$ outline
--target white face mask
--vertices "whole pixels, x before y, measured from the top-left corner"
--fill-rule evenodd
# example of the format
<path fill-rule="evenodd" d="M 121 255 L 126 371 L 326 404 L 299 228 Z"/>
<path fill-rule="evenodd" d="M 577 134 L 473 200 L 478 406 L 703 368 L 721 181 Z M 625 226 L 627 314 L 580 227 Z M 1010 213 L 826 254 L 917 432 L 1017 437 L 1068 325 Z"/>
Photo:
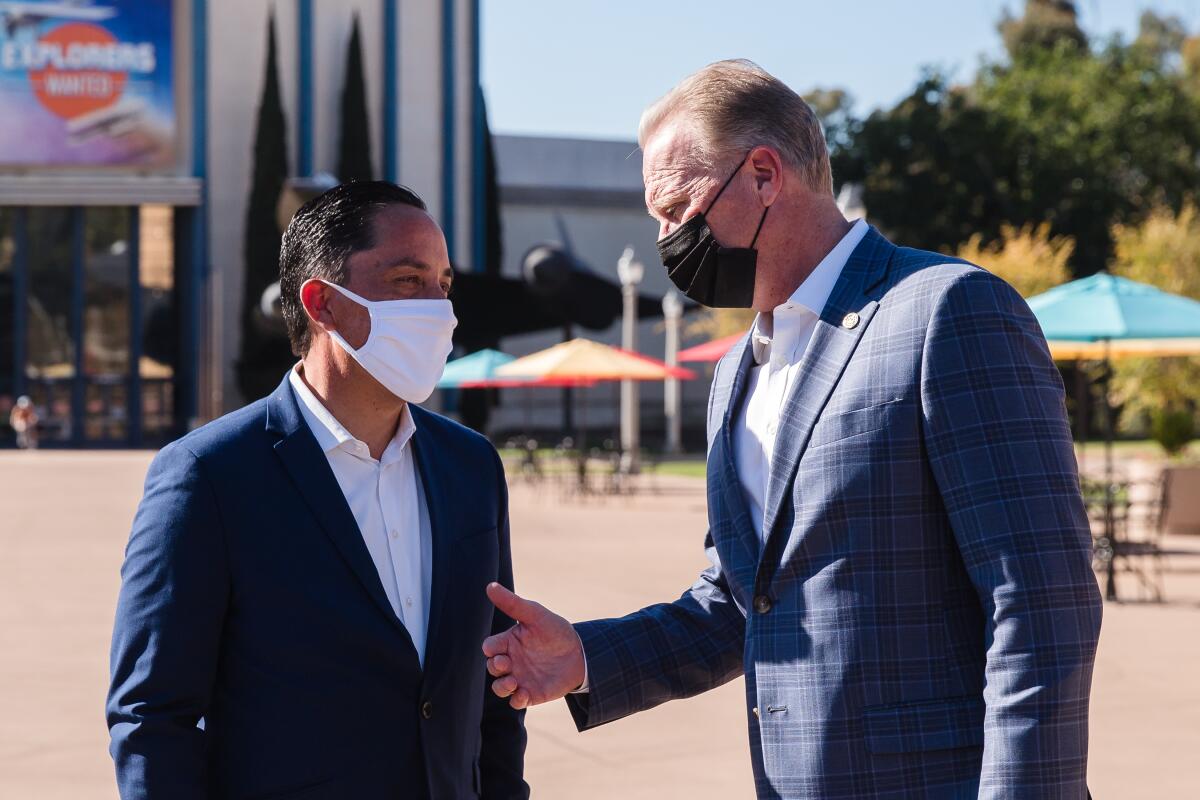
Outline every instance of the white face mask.
<path fill-rule="evenodd" d="M 331 331 L 330 336 L 371 375 L 393 394 L 403 400 L 414 403 L 422 403 L 430 397 L 442 375 L 448 357 L 452 349 L 452 334 L 457 324 L 451 301 L 444 299 L 407 299 L 388 301 L 369 301 L 338 285 L 321 281 L 354 302 L 366 308 L 370 316 L 371 329 L 367 341 L 357 351 L 337 331 Z"/>

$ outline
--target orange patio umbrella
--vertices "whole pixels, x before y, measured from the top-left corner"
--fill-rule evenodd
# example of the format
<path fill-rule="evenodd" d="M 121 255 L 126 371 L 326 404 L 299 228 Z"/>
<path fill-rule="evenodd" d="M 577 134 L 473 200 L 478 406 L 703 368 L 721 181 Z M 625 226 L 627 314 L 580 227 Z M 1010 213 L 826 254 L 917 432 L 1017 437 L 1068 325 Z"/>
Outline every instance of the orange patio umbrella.
<path fill-rule="evenodd" d="M 526 381 L 548 382 L 559 381 L 591 384 L 626 380 L 659 381 L 670 379 L 690 380 L 696 377 L 695 372 L 679 367 L 673 367 L 660 360 L 578 337 L 516 360 L 495 369 L 494 377 L 499 380 L 511 379 Z M 581 465 L 586 457 L 585 428 L 582 412 L 579 421 L 579 448 Z"/>
<path fill-rule="evenodd" d="M 501 366 L 495 370 L 495 378 L 591 381 L 595 382 L 628 380 L 647 381 L 659 381 L 671 378 L 686 380 L 695 379 L 696 373 L 683 368 L 670 366 L 656 359 L 586 339 L 578 338 L 551 347 Z"/>

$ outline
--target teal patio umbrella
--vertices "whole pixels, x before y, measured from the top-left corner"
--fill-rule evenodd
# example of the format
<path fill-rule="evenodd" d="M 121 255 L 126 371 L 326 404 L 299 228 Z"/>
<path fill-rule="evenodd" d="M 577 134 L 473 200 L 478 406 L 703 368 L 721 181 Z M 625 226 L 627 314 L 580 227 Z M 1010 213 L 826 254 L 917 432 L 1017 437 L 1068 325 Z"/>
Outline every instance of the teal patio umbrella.
<path fill-rule="evenodd" d="M 1105 367 L 1104 389 L 1105 431 L 1105 534 L 1110 546 L 1114 543 L 1113 502 L 1112 410 L 1108 394 L 1109 361 L 1112 355 L 1112 342 L 1171 340 L 1177 345 L 1181 340 L 1200 339 L 1200 302 L 1166 292 L 1155 287 L 1101 272 L 1093 276 L 1067 283 L 1028 300 L 1049 342 L 1078 342 L 1099 343 Z M 1116 599 L 1114 558 L 1109 557 L 1106 594 L 1109 599 Z"/>
<path fill-rule="evenodd" d="M 471 388 L 473 384 L 485 384 L 494 378 L 496 369 L 514 360 L 513 356 L 491 349 L 485 349 L 467 355 L 448 363 L 437 385 L 440 389 Z"/>
<path fill-rule="evenodd" d="M 1200 337 L 1200 302 L 1166 292 L 1155 287 L 1101 272 L 1095 275 L 1059 286 L 1028 300 L 1029 305 L 1036 315 L 1048 340 L 1091 342 L 1133 339 L 1176 339 Z"/>

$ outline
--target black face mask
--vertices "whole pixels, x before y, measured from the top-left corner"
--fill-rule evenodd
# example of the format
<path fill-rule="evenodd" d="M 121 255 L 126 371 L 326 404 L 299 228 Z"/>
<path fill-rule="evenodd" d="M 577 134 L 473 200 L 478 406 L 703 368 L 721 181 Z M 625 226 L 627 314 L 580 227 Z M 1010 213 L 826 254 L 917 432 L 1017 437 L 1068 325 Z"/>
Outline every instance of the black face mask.
<path fill-rule="evenodd" d="M 705 306 L 717 308 L 748 308 L 752 306 L 755 281 L 757 252 L 754 247 L 770 207 L 765 209 L 750 246 L 743 248 L 726 248 L 717 243 L 705 218 L 745 162 L 743 161 L 720 189 L 706 210 L 690 218 L 675 231 L 657 242 L 659 253 L 671 281 L 689 298 Z"/>

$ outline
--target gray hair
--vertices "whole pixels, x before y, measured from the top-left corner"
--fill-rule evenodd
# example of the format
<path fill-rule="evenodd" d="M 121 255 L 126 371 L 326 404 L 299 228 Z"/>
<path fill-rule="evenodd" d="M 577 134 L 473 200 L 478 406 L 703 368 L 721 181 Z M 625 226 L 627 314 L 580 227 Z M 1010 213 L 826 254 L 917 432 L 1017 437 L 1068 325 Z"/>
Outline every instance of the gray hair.
<path fill-rule="evenodd" d="M 666 122 L 680 117 L 695 125 L 699 138 L 700 155 L 711 166 L 745 153 L 756 146 L 767 145 L 777 150 L 784 162 L 802 175 L 811 191 L 832 195 L 833 188 L 829 154 L 821 125 L 811 107 L 788 86 L 749 60 L 739 59 L 715 62 L 690 75 L 643 112 L 639 125 L 638 142 L 643 149 L 648 138 Z"/>

